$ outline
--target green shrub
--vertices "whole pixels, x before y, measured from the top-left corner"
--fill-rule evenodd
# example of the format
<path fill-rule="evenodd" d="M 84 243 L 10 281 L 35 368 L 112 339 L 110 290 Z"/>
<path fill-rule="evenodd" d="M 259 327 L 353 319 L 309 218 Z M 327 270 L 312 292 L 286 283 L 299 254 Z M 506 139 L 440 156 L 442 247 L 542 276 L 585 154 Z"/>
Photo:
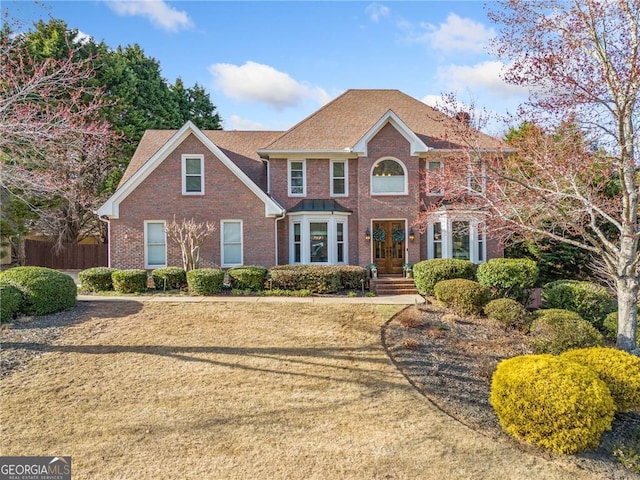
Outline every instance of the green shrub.
<path fill-rule="evenodd" d="M 576 312 L 585 320 L 587 320 L 597 328 L 602 328 L 603 321 L 607 315 L 616 309 L 614 300 L 609 293 L 603 286 L 593 283 L 584 281 L 564 280 L 559 280 L 545 285 L 542 289 L 542 297 L 544 308 L 559 308 Z"/>
<path fill-rule="evenodd" d="M 470 280 L 476 280 L 476 265 L 469 261 L 458 259 L 432 259 L 416 263 L 413 267 L 414 282 L 418 291 L 421 295 L 433 295 L 435 285 L 442 280 L 447 280 L 459 278 Z"/>
<path fill-rule="evenodd" d="M 19 287 L 5 280 L 0 280 L 0 323 L 10 322 L 20 311 L 21 308 L 24 301 L 23 293 Z"/>
<path fill-rule="evenodd" d="M 526 355 L 501 361 L 493 375 L 490 401 L 504 430 L 515 437 L 558 453 L 572 454 L 597 447 L 603 433 L 611 428 L 615 410 L 615 405 L 607 386 L 593 370 L 571 361 L 550 355 Z"/>
<path fill-rule="evenodd" d="M 536 353 L 544 353 L 559 354 L 567 350 L 578 348 L 583 348 L 602 345 L 603 337 L 591 324 L 580 317 L 577 313 L 560 309 L 550 309 L 546 310 L 540 310 L 534 313 L 534 318 L 529 335 L 531 345 Z"/>
<path fill-rule="evenodd" d="M 640 358 L 627 352 L 613 348 L 593 347 L 594 348 L 577 349 L 568 351 L 562 354 L 561 357 L 580 364 L 593 370 L 608 387 L 618 411 L 622 412 L 635 411 L 640 411 Z"/>
<path fill-rule="evenodd" d="M 156 289 L 161 290 L 169 290 L 182 289 L 187 286 L 187 282 L 186 271 L 180 267 L 162 267 L 164 268 L 159 268 L 152 271 L 152 277 Z"/>
<path fill-rule="evenodd" d="M 77 296 L 77 288 L 75 282 L 70 276 L 55 270 L 43 267 L 36 267 L 28 266 L 12 268 L 0 273 L 0 278 L 16 285 L 21 289 L 24 295 L 24 301 L 21 311 L 30 315 L 43 315 L 60 311 L 76 306 Z"/>
<path fill-rule="evenodd" d="M 187 272 L 187 280 L 189 292 L 194 295 L 214 295 L 219 293 L 222 291 L 224 279 L 224 273 L 222 270 L 214 268 L 204 268 L 202 269 L 195 269 Z"/>
<path fill-rule="evenodd" d="M 326 294 L 338 292 L 342 288 L 342 283 L 340 267 L 330 266 L 300 265 L 283 265 L 270 268 L 271 288 L 285 290 L 309 290 L 314 293 Z"/>
<path fill-rule="evenodd" d="M 235 267 L 228 270 L 228 274 L 230 279 L 231 287 L 237 289 L 243 290 L 247 289 L 253 291 L 260 291 L 264 289 L 264 286 L 267 275 L 267 270 L 265 267 L 257 266 L 242 266 L 240 267 Z"/>
<path fill-rule="evenodd" d="M 490 289 L 493 298 L 500 298 L 502 297 L 514 299 L 524 305 L 528 303 L 530 292 L 535 285 L 538 277 L 538 268 L 536 264 L 533 260 L 521 258 L 496 258 L 489 261 L 478 266 L 477 275 L 478 282 L 482 285 Z"/>
<path fill-rule="evenodd" d="M 361 290 L 365 281 L 366 282 L 368 278 L 368 271 L 366 267 L 345 265 L 337 267 L 339 269 L 341 277 L 341 289 L 348 290 Z"/>
<path fill-rule="evenodd" d="M 94 267 L 78 272 L 78 278 L 82 289 L 87 291 L 94 292 L 109 291 L 113 290 L 113 286 L 112 275 L 117 269 L 105 267 Z"/>
<path fill-rule="evenodd" d="M 616 311 L 608 314 L 605 318 L 603 322 L 602 329 L 604 336 L 610 340 L 614 341 L 617 339 L 618 327 L 618 312 Z M 637 341 L 639 347 L 640 345 L 640 335 L 637 335 Z M 640 318 L 640 304 L 638 307 L 638 315 Z"/>
<path fill-rule="evenodd" d="M 142 293 L 147 291 L 147 271 L 140 269 L 129 269 L 127 270 L 117 270 L 112 273 L 113 286 L 115 291 L 119 293 L 127 294 Z"/>
<path fill-rule="evenodd" d="M 462 315 L 479 315 L 483 313 L 483 308 L 489 299 L 489 291 L 485 287 L 474 281 L 463 279 L 452 279 L 438 282 L 434 288 L 434 292 L 437 299 L 453 310 Z"/>
<path fill-rule="evenodd" d="M 483 309 L 488 318 L 492 320 L 497 321 L 508 328 L 514 328 L 523 331 L 527 331 L 530 324 L 530 313 L 524 308 L 522 304 L 515 300 L 510 298 L 501 298 L 490 301 Z"/>

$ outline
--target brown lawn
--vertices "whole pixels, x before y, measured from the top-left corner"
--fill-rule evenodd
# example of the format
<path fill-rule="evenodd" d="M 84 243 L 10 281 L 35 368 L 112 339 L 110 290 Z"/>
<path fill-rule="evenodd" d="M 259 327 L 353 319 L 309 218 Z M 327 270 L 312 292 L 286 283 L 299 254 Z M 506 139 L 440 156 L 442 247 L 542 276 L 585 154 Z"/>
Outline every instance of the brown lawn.
<path fill-rule="evenodd" d="M 72 455 L 74 479 L 511 479 L 586 479 L 595 477 L 559 460 L 547 460 L 485 437 L 445 415 L 418 393 L 392 365 L 380 344 L 380 326 L 401 307 L 294 303 L 145 303 L 137 309 L 117 301 L 91 303 L 87 319 L 68 328 L 48 352 L 33 360 L 28 367 L 3 379 L 0 393 L 1 455 Z M 128 308 L 128 316 L 117 313 Z"/>

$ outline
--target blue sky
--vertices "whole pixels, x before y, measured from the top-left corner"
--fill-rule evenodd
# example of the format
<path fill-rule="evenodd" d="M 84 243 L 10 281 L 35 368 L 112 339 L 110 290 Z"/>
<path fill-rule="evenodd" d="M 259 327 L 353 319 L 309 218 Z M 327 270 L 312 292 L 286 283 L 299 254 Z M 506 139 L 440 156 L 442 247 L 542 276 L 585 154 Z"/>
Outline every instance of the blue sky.
<path fill-rule="evenodd" d="M 170 1 L 166 0 L 128 1 L 103 0 L 30 2 L 4 0 L 1 8 L 27 24 L 51 17 L 64 20 L 69 26 L 112 47 L 139 44 L 147 55 L 159 60 L 164 78 L 172 83 L 180 76 L 188 86 L 197 82 L 207 89 L 222 118 L 224 129 L 250 130 L 255 129 L 283 130 L 288 128 L 349 88 L 395 88 L 433 105 L 442 93 L 454 92 L 463 103 L 473 101 L 479 106 L 498 113 L 512 112 L 526 98 L 524 90 L 506 84 L 500 80 L 501 63 L 486 51 L 490 40 L 496 33 L 496 27 L 489 22 L 485 11 L 493 5 L 482 2 L 402 1 L 315 1 L 254 2 L 244 1 Z M 494 124 L 492 134 L 504 128 Z"/>

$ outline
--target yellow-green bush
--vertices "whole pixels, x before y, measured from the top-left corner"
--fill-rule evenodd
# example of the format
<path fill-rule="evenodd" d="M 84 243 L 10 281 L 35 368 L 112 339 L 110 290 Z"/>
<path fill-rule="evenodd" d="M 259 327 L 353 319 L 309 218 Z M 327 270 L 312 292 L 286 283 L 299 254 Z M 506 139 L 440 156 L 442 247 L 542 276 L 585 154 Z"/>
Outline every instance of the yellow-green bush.
<path fill-rule="evenodd" d="M 608 387 L 592 369 L 560 357 L 544 354 L 514 357 L 500 362 L 493 376 L 490 401 L 504 430 L 515 437 L 555 452 L 572 454 L 597 447 L 604 432 L 610 429 L 615 414 L 615 405 Z"/>
<path fill-rule="evenodd" d="M 571 350 L 564 353 L 560 356 L 590 368 L 597 373 L 601 380 L 605 382 L 610 390 L 618 411 L 640 411 L 640 358 L 618 349 L 599 347 Z"/>

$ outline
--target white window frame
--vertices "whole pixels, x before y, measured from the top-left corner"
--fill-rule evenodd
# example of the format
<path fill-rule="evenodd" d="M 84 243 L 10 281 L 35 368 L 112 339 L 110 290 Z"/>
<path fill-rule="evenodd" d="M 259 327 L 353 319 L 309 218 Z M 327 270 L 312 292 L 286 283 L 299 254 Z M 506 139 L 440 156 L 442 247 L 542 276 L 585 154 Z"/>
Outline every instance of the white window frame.
<path fill-rule="evenodd" d="M 289 222 L 289 263 L 321 265 L 345 265 L 349 264 L 348 219 L 349 214 L 336 212 L 332 215 L 327 215 L 327 212 L 321 212 L 315 213 L 305 212 L 307 213 L 291 214 Z M 310 223 L 327 223 L 327 235 L 328 239 L 327 254 L 328 262 L 315 262 L 311 263 L 310 234 Z M 295 262 L 294 245 L 294 223 L 299 223 L 301 229 L 300 234 L 301 253 L 300 262 Z M 337 224 L 343 224 L 343 249 L 344 257 L 342 262 L 337 262 Z"/>
<path fill-rule="evenodd" d="M 440 188 L 440 190 L 432 192 L 429 183 L 429 175 L 432 170 L 430 168 L 430 164 L 439 163 L 440 165 L 439 169 L 440 171 L 440 176 L 442 180 L 444 169 L 444 165 L 442 160 L 430 160 L 426 159 L 426 184 L 427 182 L 426 195 L 429 196 L 442 196 L 444 193 L 444 188 Z"/>
<path fill-rule="evenodd" d="M 166 220 L 144 220 L 144 259 L 145 269 L 152 269 L 166 267 L 167 265 L 168 248 L 167 243 L 166 224 Z M 150 245 L 148 241 L 148 224 L 162 224 L 163 228 L 164 238 L 164 244 L 152 244 L 155 246 L 160 245 L 164 246 L 164 264 L 149 264 L 148 257 L 148 248 Z"/>
<path fill-rule="evenodd" d="M 434 239 L 434 234 L 433 223 L 441 222 L 442 244 L 442 258 L 453 258 L 453 222 L 469 222 L 469 250 L 470 256 L 469 260 L 476 264 L 487 262 L 487 247 L 486 226 L 482 219 L 465 215 L 459 215 L 451 216 L 443 214 L 431 218 L 427 226 L 427 258 L 431 259 L 435 258 L 433 245 Z M 481 228 L 482 235 L 479 234 Z"/>
<path fill-rule="evenodd" d="M 307 180 L 306 171 L 306 159 L 299 160 L 295 160 L 289 159 L 287 167 L 287 173 L 288 195 L 291 197 L 306 197 L 306 178 Z M 292 176 L 292 163 L 302 163 L 302 193 L 293 193 Z"/>
<path fill-rule="evenodd" d="M 182 164 L 182 195 L 205 195 L 205 185 L 204 181 L 205 177 L 204 166 L 204 155 L 200 154 L 183 154 L 181 158 Z M 200 160 L 200 174 L 199 174 L 201 181 L 201 187 L 200 191 L 195 192 L 191 192 L 187 191 L 187 176 L 186 167 L 187 159 L 195 159 Z M 193 174 L 189 174 L 189 176 L 197 176 Z"/>
<path fill-rule="evenodd" d="M 220 263 L 222 267 L 229 267 L 242 266 L 244 263 L 244 238 L 243 219 L 221 219 L 220 222 Z M 225 224 L 231 224 L 231 223 L 240 225 L 240 242 L 232 244 L 235 245 L 240 244 L 240 263 L 224 263 L 225 255 L 225 246 L 232 243 L 225 242 L 224 238 L 225 230 Z"/>
<path fill-rule="evenodd" d="M 407 169 L 403 162 L 396 158 L 392 157 L 384 157 L 379 159 L 372 165 L 371 170 L 369 174 L 369 178 L 370 190 L 371 195 L 380 196 L 389 196 L 408 195 L 408 174 Z M 373 173 L 377 165 L 382 162 L 389 160 L 393 161 L 399 164 L 403 171 L 403 190 L 396 192 L 375 192 L 373 189 Z"/>
<path fill-rule="evenodd" d="M 346 197 L 349 195 L 349 191 L 348 178 L 349 180 L 348 171 L 348 160 L 331 160 L 330 165 L 330 195 L 333 197 Z M 344 193 L 336 193 L 334 190 L 334 180 L 341 178 L 344 180 Z M 338 163 L 342 163 L 344 166 L 344 177 L 334 177 L 334 164 Z"/>
<path fill-rule="evenodd" d="M 486 163 L 484 160 L 480 160 L 480 167 L 481 171 L 479 179 L 480 192 L 472 189 L 472 184 L 474 183 L 473 168 L 470 162 L 468 166 L 467 185 L 467 190 L 470 195 L 481 195 L 485 193 L 486 189 Z M 478 180 L 477 176 L 475 179 Z"/>

